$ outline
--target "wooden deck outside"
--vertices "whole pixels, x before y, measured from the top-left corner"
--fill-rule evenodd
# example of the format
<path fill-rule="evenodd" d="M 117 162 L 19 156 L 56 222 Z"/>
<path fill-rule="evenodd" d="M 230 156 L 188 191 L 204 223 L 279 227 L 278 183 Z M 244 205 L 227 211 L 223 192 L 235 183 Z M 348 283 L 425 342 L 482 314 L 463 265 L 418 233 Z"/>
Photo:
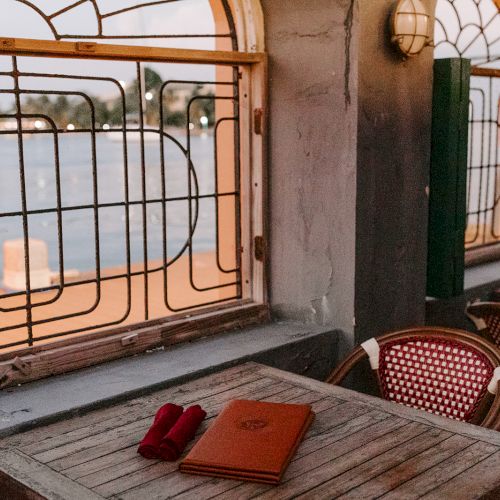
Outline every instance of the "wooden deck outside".
<path fill-rule="evenodd" d="M 246 364 L 235 368 L 141 398 L 11 437 L 0 441 L 0 486 L 14 498 L 29 489 L 33 498 L 95 499 L 110 498 L 135 499 L 194 498 L 200 500 L 214 497 L 231 499 L 254 498 L 383 498 L 406 499 L 421 497 L 465 499 L 476 498 L 489 494 L 489 498 L 500 498 L 500 433 L 446 419 L 278 370 L 254 364 Z M 236 398 L 312 404 L 316 418 L 288 469 L 281 485 L 277 487 L 178 473 L 178 464 L 144 459 L 136 453 L 137 445 L 151 422 L 156 408 L 168 401 L 184 405 L 199 403 L 209 413 L 198 434 L 204 431 L 226 402 Z"/>
<path fill-rule="evenodd" d="M 112 328 L 95 328 L 95 326 L 115 322 L 126 315 L 127 309 L 127 283 L 125 278 L 101 281 L 101 296 L 97 307 L 91 311 L 97 297 L 95 284 L 85 284 L 64 288 L 59 298 L 53 302 L 33 309 L 33 320 L 37 321 L 69 315 L 66 319 L 39 324 L 33 328 L 34 338 L 55 333 L 87 328 L 82 334 Z M 234 296 L 237 288 L 232 286 L 200 292 L 191 287 L 189 279 L 189 260 L 187 256 L 183 256 L 168 269 L 169 304 L 176 308 L 180 308 L 195 304 L 201 304 Z M 235 274 L 221 274 L 216 265 L 216 257 L 214 252 L 193 254 L 193 274 L 197 286 L 201 288 L 235 281 Z M 149 306 L 150 320 L 169 316 L 174 313 L 165 307 L 164 296 L 164 280 L 163 271 L 149 273 Z M 140 275 L 131 277 L 131 301 L 129 314 L 118 326 L 130 325 L 143 322 L 145 318 L 144 307 L 144 277 Z M 26 326 L 0 332 L 0 345 L 28 339 L 28 335 Z M 25 310 L 10 312 L 0 312 L 0 325 L 4 326 L 22 324 L 27 320 Z M 2 299 L 1 304 L 2 308 L 10 309 L 26 305 L 26 299 L 24 295 Z M 48 302 L 56 296 L 57 290 L 33 294 L 33 304 Z M 119 275 L 125 272 L 125 268 L 112 268 L 103 270 L 103 276 Z M 143 264 L 132 266 L 132 272 L 143 270 Z M 149 262 L 149 268 L 159 267 L 161 262 Z M 54 340 L 38 341 L 36 345 Z M 18 349 L 14 347 L 0 352 Z M 86 315 L 78 313 L 89 311 Z"/>

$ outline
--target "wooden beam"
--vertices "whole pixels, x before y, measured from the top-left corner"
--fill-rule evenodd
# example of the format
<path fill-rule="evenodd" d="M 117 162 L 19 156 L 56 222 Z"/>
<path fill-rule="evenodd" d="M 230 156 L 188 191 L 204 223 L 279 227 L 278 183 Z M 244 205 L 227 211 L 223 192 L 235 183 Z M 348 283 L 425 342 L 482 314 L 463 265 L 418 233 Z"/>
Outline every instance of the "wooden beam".
<path fill-rule="evenodd" d="M 174 320 L 166 320 L 162 323 L 136 330 L 114 334 L 99 338 L 89 338 L 84 342 L 76 338 L 74 343 L 61 346 L 54 342 L 51 349 L 30 353 L 27 348 L 20 352 L 8 353 L 13 359 L 0 362 L 0 373 L 9 374 L 0 380 L 2 388 L 62 373 L 145 352 L 147 350 L 170 345 L 233 330 L 264 323 L 269 321 L 269 306 L 261 304 L 249 303 L 217 311 L 200 313 L 193 317 Z M 13 364 L 16 359 L 29 367 L 29 370 L 17 370 Z"/>
<path fill-rule="evenodd" d="M 109 329 L 78 334 L 77 336 L 65 336 L 57 337 L 46 343 L 36 343 L 32 346 L 20 347 L 14 351 L 10 350 L 6 352 L 0 351 L 0 368 L 3 361 L 11 362 L 15 356 L 20 357 L 37 354 L 56 348 L 71 346 L 83 342 L 100 339 L 119 334 L 125 334 L 129 335 L 137 331 L 143 331 L 147 329 L 158 328 L 163 328 L 170 324 L 179 324 L 185 321 L 192 320 L 194 316 L 201 314 L 217 314 L 229 310 L 234 310 L 235 308 L 253 305 L 255 301 L 248 299 L 244 299 L 205 307 L 199 310 L 194 309 L 188 312 L 177 313 L 169 316 L 141 322 L 116 326 Z"/>
<path fill-rule="evenodd" d="M 466 249 L 465 256 L 465 265 L 472 267 L 472 266 L 495 261 L 500 259 L 500 241 L 499 243 L 493 244 L 488 245 L 475 248 Z"/>
<path fill-rule="evenodd" d="M 471 75 L 474 76 L 493 77 L 500 78 L 500 69 L 496 68 L 475 67 L 471 67 Z"/>
<path fill-rule="evenodd" d="M 0 54 L 9 55 L 47 57 L 115 60 L 126 61 L 138 61 L 195 64 L 245 65 L 257 64 L 265 60 L 265 55 L 257 52 L 251 53 L 228 51 L 219 51 L 184 49 L 122 45 L 105 44 L 90 42 L 73 42 L 16 38 L 0 38 Z"/>

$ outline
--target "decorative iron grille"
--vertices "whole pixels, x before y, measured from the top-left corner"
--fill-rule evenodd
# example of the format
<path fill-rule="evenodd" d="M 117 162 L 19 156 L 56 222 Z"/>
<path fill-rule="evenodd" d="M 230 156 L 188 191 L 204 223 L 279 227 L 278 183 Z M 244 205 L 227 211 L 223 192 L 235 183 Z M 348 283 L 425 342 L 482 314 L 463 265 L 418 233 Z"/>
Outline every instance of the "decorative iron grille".
<path fill-rule="evenodd" d="M 500 101 L 500 71 L 490 72 L 486 69 L 482 72 L 477 69 L 472 69 L 469 114 L 469 130 L 467 196 L 467 219 L 466 244 L 467 248 L 482 247 L 500 242 L 500 149 L 499 145 L 500 119 L 499 111 Z"/>
<path fill-rule="evenodd" d="M 471 78 L 467 187 L 467 214 L 466 245 L 468 249 L 483 247 L 500 242 L 500 168 L 499 133 L 500 75 L 500 8 L 494 0 L 438 0 L 436 11 L 435 40 L 435 57 L 462 57 L 471 59 L 473 67 Z"/>
<path fill-rule="evenodd" d="M 69 71 L 81 63 L 71 59 L 59 60 L 58 71 L 39 71 L 41 58 L 0 55 L 0 140 L 3 151 L 2 194 L 19 193 L 19 199 L 8 207 L 9 195 L 0 199 L 0 240 L 4 245 L 4 269 L 9 241 L 22 259 L 13 263 L 25 286 L 0 290 L 0 351 L 60 337 L 150 321 L 176 313 L 242 298 L 242 241 L 240 139 L 240 69 L 210 65 L 210 72 L 203 68 L 202 74 L 213 77 L 191 79 L 162 77 L 177 70 L 166 62 L 152 66 L 140 61 L 107 62 L 93 75 L 87 65 L 81 73 Z M 134 10 L 172 2 L 168 0 L 133 4 L 103 14 L 101 1 L 89 0 L 71 2 L 51 15 L 44 13 L 34 2 L 15 0 L 34 9 L 51 28 L 55 38 L 130 38 L 227 37 L 236 48 L 235 28 L 224 0 L 230 33 L 224 34 L 119 36 L 106 33 L 103 20 Z M 96 35 L 59 34 L 53 23 L 56 18 L 89 2 L 95 10 L 98 28 Z M 36 245 L 49 235 L 48 258 L 58 270 L 50 274 L 50 284 L 38 285 L 36 273 L 42 253 Z M 87 89 L 101 84 L 110 90 L 104 102 Z M 133 66 L 134 79 L 126 83 L 118 78 L 126 66 Z M 110 167 L 106 154 L 107 143 L 113 144 L 114 168 Z M 49 180 L 40 178 L 39 170 L 48 166 L 54 171 Z M 67 165 L 78 157 L 80 173 L 75 174 Z M 83 252 L 85 257 L 83 265 L 74 255 Z"/>

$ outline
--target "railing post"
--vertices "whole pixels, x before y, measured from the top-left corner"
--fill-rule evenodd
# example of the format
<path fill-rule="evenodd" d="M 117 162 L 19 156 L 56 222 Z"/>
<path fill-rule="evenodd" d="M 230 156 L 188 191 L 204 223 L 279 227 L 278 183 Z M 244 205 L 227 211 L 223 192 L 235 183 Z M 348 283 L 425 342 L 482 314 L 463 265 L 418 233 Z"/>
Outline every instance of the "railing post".
<path fill-rule="evenodd" d="M 465 235 L 466 219 L 466 197 L 469 99 L 470 79 L 470 60 L 457 58 L 435 60 L 434 66 L 434 77 L 430 184 L 428 246 L 427 293 L 431 297 L 446 298 L 462 295 L 464 286 Z"/>

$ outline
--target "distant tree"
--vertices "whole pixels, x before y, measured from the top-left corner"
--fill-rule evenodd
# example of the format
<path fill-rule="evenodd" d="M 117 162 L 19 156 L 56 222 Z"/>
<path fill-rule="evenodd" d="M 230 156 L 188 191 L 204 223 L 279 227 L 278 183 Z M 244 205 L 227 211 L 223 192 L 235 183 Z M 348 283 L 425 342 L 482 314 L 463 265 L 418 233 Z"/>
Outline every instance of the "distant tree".
<path fill-rule="evenodd" d="M 77 97 L 71 99 L 64 95 L 50 96 L 44 94 L 39 96 L 30 95 L 22 102 L 22 111 L 27 114 L 42 115 L 47 116 L 53 120 L 58 128 L 65 129 L 70 123 L 79 128 L 89 128 L 92 121 L 92 116 L 91 109 L 87 100 Z M 96 97 L 90 96 L 91 101 L 94 108 L 96 126 L 107 123 L 110 113 L 106 105 Z"/>
<path fill-rule="evenodd" d="M 58 116 L 58 121 L 60 121 L 62 126 L 67 126 L 72 106 L 66 95 L 60 95 L 55 98 L 55 102 L 53 104 L 53 113 Z"/>
<path fill-rule="evenodd" d="M 180 111 L 174 111 L 176 112 L 171 112 L 167 113 L 166 117 L 164 120 L 164 124 L 169 126 L 176 127 L 185 127 L 186 125 L 186 114 Z"/>
<path fill-rule="evenodd" d="M 125 119 L 123 115 L 123 111 L 121 101 L 112 102 L 108 108 L 108 124 L 116 126 L 121 126 Z"/>
<path fill-rule="evenodd" d="M 159 74 L 149 67 L 144 67 L 144 76 L 146 91 L 159 90 L 163 82 L 161 77 Z"/>
<path fill-rule="evenodd" d="M 53 104 L 48 96 L 44 94 L 36 97 L 32 95 L 28 95 L 26 99 L 21 104 L 23 112 L 27 114 L 46 114 L 50 116 L 52 110 Z"/>
<path fill-rule="evenodd" d="M 211 127 L 215 124 L 215 102 L 213 98 L 214 94 L 212 93 L 204 93 L 201 85 L 197 85 L 187 102 L 195 97 L 196 99 L 192 102 L 190 109 L 190 119 L 193 124 L 198 127 L 200 126 L 200 118 L 205 115 L 208 119 L 208 126 Z"/>
<path fill-rule="evenodd" d="M 92 123 L 92 109 L 89 102 L 85 99 L 79 99 L 74 101 L 74 104 L 72 105 L 68 114 L 68 123 L 73 123 L 76 127 L 85 128 L 90 128 Z M 95 126 L 100 127 L 109 121 L 110 112 L 105 104 L 96 97 L 91 97 L 94 115 Z"/>
<path fill-rule="evenodd" d="M 159 73 L 149 67 L 144 67 L 144 95 L 139 97 L 139 87 L 137 79 L 133 80 L 125 89 L 125 118 L 123 114 L 123 104 L 121 98 L 104 101 L 95 96 L 89 95 L 94 113 L 96 127 L 102 127 L 105 123 L 114 126 L 121 126 L 128 116 L 139 116 L 141 101 L 143 106 L 146 125 L 158 126 L 160 118 L 160 95 L 163 81 Z M 90 128 L 92 121 L 92 113 L 88 100 L 79 96 L 71 97 L 64 95 L 52 95 L 43 94 L 26 96 L 22 103 L 23 113 L 45 115 L 53 119 L 58 128 L 65 129 L 69 124 L 73 124 L 76 128 Z M 203 85 L 196 85 L 186 98 L 184 89 L 181 93 L 178 89 L 167 86 L 162 93 L 163 120 L 165 126 L 180 127 L 187 127 L 187 106 L 191 99 L 196 98 L 192 103 L 190 107 L 190 120 L 196 127 L 200 127 L 200 118 L 205 115 L 208 119 L 208 126 L 213 126 L 215 119 L 215 103 Z M 150 98 L 146 99 L 147 92 L 151 94 Z M 14 108 L 9 111 L 14 112 Z"/>

